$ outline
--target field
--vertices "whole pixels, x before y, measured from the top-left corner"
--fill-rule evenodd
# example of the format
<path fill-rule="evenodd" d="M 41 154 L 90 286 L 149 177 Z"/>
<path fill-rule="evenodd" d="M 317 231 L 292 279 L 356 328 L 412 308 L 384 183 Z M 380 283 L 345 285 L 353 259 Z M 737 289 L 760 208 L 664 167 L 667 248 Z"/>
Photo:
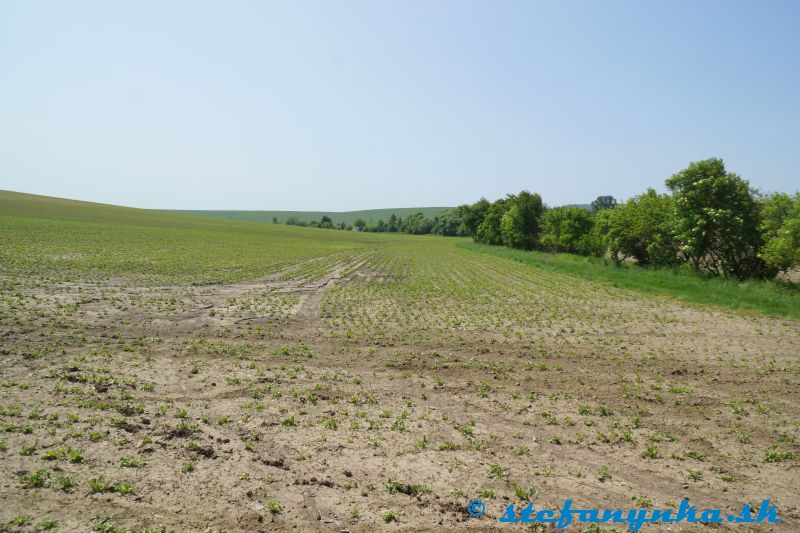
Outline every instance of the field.
<path fill-rule="evenodd" d="M 412 208 L 392 208 L 339 212 L 317 211 L 250 211 L 234 210 L 230 211 L 220 210 L 169 210 L 165 212 L 196 215 L 207 217 L 267 223 L 271 223 L 274 216 L 281 223 L 285 223 L 288 218 L 292 216 L 303 222 L 320 221 L 323 216 L 329 217 L 333 224 L 343 223 L 352 225 L 359 217 L 370 225 L 374 224 L 381 220 L 388 222 L 392 214 L 404 218 L 420 212 L 429 219 L 440 213 L 449 207 L 422 207 Z"/>
<path fill-rule="evenodd" d="M 496 521 L 505 504 L 533 499 L 538 509 L 558 508 L 567 497 L 583 508 L 673 508 L 686 496 L 699 507 L 733 512 L 768 497 L 778 505 L 783 523 L 753 527 L 754 532 L 800 530 L 800 335 L 795 294 L 743 288 L 740 306 L 732 288 L 714 288 L 708 298 L 691 288 L 651 289 L 659 280 L 622 282 L 594 268 L 475 247 L 466 239 L 334 231 L 179 215 L 0 192 L 0 433 L 0 530 L 19 531 L 251 531 L 510 530 Z M 479 496 L 488 504 L 485 518 L 469 518 L 466 503 Z M 745 525 L 716 528 L 748 532 Z M 672 530 L 707 530 L 682 524 Z"/>

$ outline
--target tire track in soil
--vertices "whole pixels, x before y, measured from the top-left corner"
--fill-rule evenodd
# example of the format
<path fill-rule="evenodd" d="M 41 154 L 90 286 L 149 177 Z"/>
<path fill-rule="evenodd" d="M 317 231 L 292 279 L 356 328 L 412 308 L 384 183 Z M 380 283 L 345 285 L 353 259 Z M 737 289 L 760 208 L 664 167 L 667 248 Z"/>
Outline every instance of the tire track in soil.
<path fill-rule="evenodd" d="M 318 280 L 312 285 L 305 285 L 299 288 L 300 298 L 291 313 L 296 319 L 295 327 L 298 329 L 309 329 L 314 327 L 318 323 L 320 314 L 320 305 L 322 294 L 325 290 L 333 286 L 342 279 L 346 279 L 357 274 L 365 264 L 369 255 L 358 257 L 349 264 L 341 266 L 322 278 Z M 348 276 L 342 276 L 342 272 L 348 272 Z"/>
<path fill-rule="evenodd" d="M 265 279 L 221 285 L 211 285 L 198 287 L 202 290 L 213 291 L 202 296 L 202 305 L 186 312 L 160 320 L 165 327 L 164 333 L 168 336 L 191 334 L 205 328 L 216 326 L 228 326 L 244 324 L 264 325 L 278 321 L 266 315 L 251 312 L 244 316 L 230 316 L 222 319 L 214 318 L 212 312 L 215 308 L 224 307 L 228 301 L 248 296 L 298 295 L 299 300 L 288 314 L 289 321 L 283 327 L 295 331 L 301 331 L 312 327 L 319 319 L 319 308 L 322 292 L 342 279 L 353 275 L 362 268 L 372 253 L 368 252 L 347 263 L 341 265 L 326 275 L 312 282 L 305 280 L 285 280 L 280 278 L 288 272 L 293 271 L 295 267 L 273 274 Z"/>

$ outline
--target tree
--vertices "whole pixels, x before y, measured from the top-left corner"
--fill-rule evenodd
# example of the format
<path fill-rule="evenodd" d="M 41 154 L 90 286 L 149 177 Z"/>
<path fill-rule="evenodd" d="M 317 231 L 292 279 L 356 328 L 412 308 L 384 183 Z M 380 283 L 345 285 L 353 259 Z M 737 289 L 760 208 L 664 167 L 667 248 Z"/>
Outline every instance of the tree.
<path fill-rule="evenodd" d="M 606 196 L 598 196 L 591 204 L 591 208 L 592 212 L 596 213 L 606 209 L 610 209 L 616 206 L 618 202 L 613 196 L 608 195 Z"/>
<path fill-rule="evenodd" d="M 800 193 L 793 197 L 785 193 L 775 193 L 763 197 L 761 204 L 761 220 L 760 229 L 765 242 L 777 236 L 787 217 L 790 216 L 795 204 L 800 198 Z"/>
<path fill-rule="evenodd" d="M 502 215 L 500 225 L 502 242 L 506 245 L 517 248 L 532 249 L 538 245 L 538 239 L 540 231 L 540 220 L 545 208 L 540 195 L 523 190 L 517 195 L 509 196 L 507 200 L 508 208 Z"/>
<path fill-rule="evenodd" d="M 367 225 L 365 221 L 361 218 L 357 218 L 353 223 L 353 227 L 358 231 L 363 231 L 366 227 Z"/>
<path fill-rule="evenodd" d="M 793 197 L 780 193 L 767 198 L 762 211 L 762 220 L 761 227 L 765 243 L 760 254 L 761 258 L 766 262 L 768 266 L 776 270 L 786 272 L 791 268 L 800 265 L 800 192 Z"/>
<path fill-rule="evenodd" d="M 584 255 L 598 255 L 598 246 L 591 240 L 591 232 L 595 222 L 590 212 L 582 208 L 576 207 L 560 207 L 547 210 L 542 217 L 542 227 L 541 244 L 543 248 L 549 251 L 559 253 L 563 252 Z"/>
<path fill-rule="evenodd" d="M 397 232 L 399 228 L 398 227 L 398 220 L 397 216 L 393 213 L 390 217 L 387 226 L 388 231 L 391 232 Z"/>
<path fill-rule="evenodd" d="M 490 204 L 482 221 L 476 229 L 474 236 L 475 240 L 479 242 L 496 245 L 502 244 L 501 223 L 503 216 L 509 207 L 509 203 L 508 199 L 500 199 L 495 202 Z"/>
<path fill-rule="evenodd" d="M 492 204 L 484 198 L 482 198 L 473 204 L 458 206 L 461 213 L 461 220 L 462 232 L 467 235 L 475 237 L 477 234 L 478 227 L 482 224 L 488 213 L 489 209 Z"/>
<path fill-rule="evenodd" d="M 430 233 L 433 226 L 433 220 L 426 218 L 420 211 L 408 217 L 402 227 L 403 231 L 410 234 L 426 234 Z"/>
<path fill-rule="evenodd" d="M 722 160 L 713 158 L 692 163 L 685 169 L 666 180 L 666 185 L 675 196 L 676 214 L 676 233 L 683 252 L 696 270 L 704 268 L 715 274 L 742 279 L 753 276 L 762 276 L 767 274 L 764 261 L 758 255 L 762 242 L 759 226 L 759 208 L 748 182 L 737 175 L 726 171 Z"/>
<path fill-rule="evenodd" d="M 464 235 L 461 233 L 462 223 L 461 208 L 455 208 L 446 210 L 438 214 L 434 218 L 431 233 L 446 236 L 451 236 Z"/>
<path fill-rule="evenodd" d="M 606 240 L 613 259 L 617 261 L 631 257 L 641 266 L 653 265 L 662 266 L 676 265 L 680 260 L 678 244 L 674 234 L 674 216 L 675 208 L 673 199 L 667 195 L 659 195 L 651 188 L 643 194 L 630 199 L 625 203 L 601 213 L 606 220 L 605 227 Z"/>
<path fill-rule="evenodd" d="M 617 208 L 599 211 L 593 215 L 593 226 L 587 238 L 589 251 L 587 255 L 591 255 L 599 257 L 603 257 L 609 249 L 609 245 L 608 234 L 610 226 L 610 216 Z"/>

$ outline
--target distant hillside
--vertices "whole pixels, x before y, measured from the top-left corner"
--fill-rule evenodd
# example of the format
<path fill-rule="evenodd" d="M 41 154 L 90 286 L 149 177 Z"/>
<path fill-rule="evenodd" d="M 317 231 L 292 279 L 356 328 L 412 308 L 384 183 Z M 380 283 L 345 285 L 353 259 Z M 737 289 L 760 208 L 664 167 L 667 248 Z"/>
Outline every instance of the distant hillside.
<path fill-rule="evenodd" d="M 281 223 L 285 223 L 288 217 L 293 216 L 302 221 L 319 221 L 324 216 L 328 216 L 334 224 L 344 223 L 351 224 L 360 217 L 370 225 L 376 223 L 381 219 L 387 222 L 392 214 L 403 218 L 421 212 L 427 217 L 432 218 L 437 214 L 451 208 L 447 207 L 412 207 L 410 208 L 394 208 L 339 212 L 305 211 L 243 211 L 233 210 L 229 211 L 221 210 L 164 210 L 168 212 L 173 213 L 195 215 L 208 217 L 271 223 L 274 217 Z"/>

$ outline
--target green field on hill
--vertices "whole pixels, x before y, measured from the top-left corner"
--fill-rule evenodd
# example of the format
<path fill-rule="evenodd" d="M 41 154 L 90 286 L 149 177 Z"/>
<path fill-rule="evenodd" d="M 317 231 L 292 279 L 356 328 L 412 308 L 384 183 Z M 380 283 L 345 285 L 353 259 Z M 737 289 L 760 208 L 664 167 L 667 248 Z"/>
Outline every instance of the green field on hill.
<path fill-rule="evenodd" d="M 77 279 L 89 276 L 136 276 L 187 282 L 195 284 L 228 282 L 265 276 L 308 260 L 319 265 L 345 263 L 362 252 L 376 253 L 370 261 L 391 254 L 392 262 L 453 260 L 452 253 L 496 257 L 507 263 L 523 263 L 528 269 L 545 270 L 646 293 L 699 303 L 759 312 L 774 316 L 800 318 L 800 292 L 794 287 L 773 282 L 752 281 L 741 283 L 720 279 L 710 279 L 688 272 L 631 267 L 618 268 L 604 262 L 571 255 L 522 251 L 476 244 L 461 238 L 348 232 L 273 224 L 264 224 L 123 207 L 5 191 L 0 191 L 0 228 L 4 236 L 0 250 L 0 261 L 4 274 L 36 273 L 58 279 Z"/>
<path fill-rule="evenodd" d="M 56 279 L 76 279 L 88 276 L 145 276 L 199 283 L 212 283 L 254 278 L 280 270 L 290 263 L 366 247 L 376 236 L 349 232 L 197 217 L 4 191 L 0 191 L 0 229 L 4 236 L 0 250 L 0 263 L 5 274 L 35 273 L 49 275 Z"/>

